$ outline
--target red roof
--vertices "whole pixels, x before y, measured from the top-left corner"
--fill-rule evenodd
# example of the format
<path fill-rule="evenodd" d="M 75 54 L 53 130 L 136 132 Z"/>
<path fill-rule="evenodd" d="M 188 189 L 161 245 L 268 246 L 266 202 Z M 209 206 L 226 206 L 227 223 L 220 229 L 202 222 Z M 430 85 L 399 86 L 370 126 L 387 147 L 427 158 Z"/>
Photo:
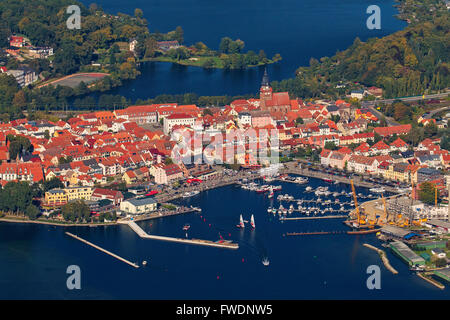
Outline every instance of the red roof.
<path fill-rule="evenodd" d="M 408 133 L 411 129 L 411 124 L 404 124 L 406 125 L 402 125 L 387 127 L 376 127 L 374 128 L 374 132 L 375 132 L 382 136 L 388 136 L 396 134 L 404 134 Z"/>

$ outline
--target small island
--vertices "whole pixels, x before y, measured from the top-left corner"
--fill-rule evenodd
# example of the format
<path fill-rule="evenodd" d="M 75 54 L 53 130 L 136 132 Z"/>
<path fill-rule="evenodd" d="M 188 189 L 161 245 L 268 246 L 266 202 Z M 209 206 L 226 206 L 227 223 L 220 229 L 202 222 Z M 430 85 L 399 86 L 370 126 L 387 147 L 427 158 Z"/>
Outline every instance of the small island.
<path fill-rule="evenodd" d="M 241 39 L 233 40 L 228 37 L 222 38 L 219 47 L 219 51 L 212 50 L 203 43 L 199 42 L 191 46 L 187 46 L 181 45 L 182 36 L 175 36 L 178 34 L 182 34 L 183 30 L 179 26 L 173 35 L 180 40 L 156 41 L 157 37 L 152 35 L 145 45 L 149 50 L 145 52 L 145 57 L 140 61 L 153 61 L 170 62 L 184 65 L 202 67 L 206 69 L 214 68 L 227 69 L 243 69 L 251 67 L 256 67 L 274 63 L 282 60 L 281 54 L 276 54 L 270 60 L 267 56 L 264 50 L 260 50 L 258 54 L 251 50 L 245 53 L 243 51 L 245 44 Z M 170 37 L 171 32 L 166 35 Z"/>

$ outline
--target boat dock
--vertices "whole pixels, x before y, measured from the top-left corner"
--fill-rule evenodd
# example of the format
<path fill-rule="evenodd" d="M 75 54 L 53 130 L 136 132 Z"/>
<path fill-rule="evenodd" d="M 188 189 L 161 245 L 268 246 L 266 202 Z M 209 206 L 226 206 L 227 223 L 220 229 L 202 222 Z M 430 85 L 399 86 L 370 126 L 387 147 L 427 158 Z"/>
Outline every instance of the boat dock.
<path fill-rule="evenodd" d="M 139 268 L 139 265 L 138 265 L 127 260 L 113 253 L 94 244 L 88 241 L 69 232 L 65 232 L 65 234 L 88 245 L 111 256 L 117 259 L 134 267 L 135 268 Z"/>
<path fill-rule="evenodd" d="M 318 232 L 305 232 L 297 233 L 299 232 L 294 232 L 283 234 L 283 236 L 296 236 L 315 235 L 321 235 L 340 234 L 346 234 L 346 231 L 320 231 Z"/>
<path fill-rule="evenodd" d="M 207 240 L 197 239 L 188 239 L 178 238 L 163 236 L 151 235 L 147 233 L 133 221 L 129 220 L 130 221 L 121 221 L 120 224 L 127 224 L 135 232 L 142 238 L 146 239 L 150 239 L 164 241 L 182 243 L 194 245 L 200 245 L 214 247 L 230 249 L 238 249 L 239 247 L 238 243 L 224 242 L 215 242 Z"/>
<path fill-rule="evenodd" d="M 320 216 L 302 217 L 292 217 L 290 218 L 280 217 L 280 220 L 284 220 L 282 221 L 289 220 L 305 220 L 324 219 L 332 219 L 345 218 L 349 217 L 346 215 L 331 215 L 327 216 Z"/>
<path fill-rule="evenodd" d="M 385 251 L 378 248 L 369 244 L 365 243 L 362 245 L 364 246 L 375 251 L 379 254 L 381 258 L 383 263 L 388 270 L 394 274 L 398 274 L 398 271 L 393 268 L 390 264 L 389 260 L 386 255 Z"/>
<path fill-rule="evenodd" d="M 175 210 L 169 211 L 165 211 L 161 212 L 161 211 L 150 213 L 140 215 L 135 217 L 133 221 L 142 221 L 161 218 L 177 215 L 190 213 L 195 212 L 199 213 L 202 212 L 201 208 L 194 207 L 190 206 L 192 207 L 184 207 L 178 208 Z"/>

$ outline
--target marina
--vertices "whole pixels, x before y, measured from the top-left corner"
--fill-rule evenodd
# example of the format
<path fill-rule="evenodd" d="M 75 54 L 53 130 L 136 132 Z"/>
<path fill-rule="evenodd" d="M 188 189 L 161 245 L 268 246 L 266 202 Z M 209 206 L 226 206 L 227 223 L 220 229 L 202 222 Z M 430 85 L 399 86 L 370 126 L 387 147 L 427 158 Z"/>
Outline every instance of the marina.
<path fill-rule="evenodd" d="M 313 298 L 334 297 L 350 299 L 370 298 L 372 293 L 367 290 L 364 284 L 367 276 L 364 272 L 359 276 L 347 271 L 369 264 L 379 263 L 379 257 L 368 255 L 362 243 L 378 246 L 379 242 L 375 235 L 378 229 L 357 231 L 358 237 L 346 236 L 353 233 L 341 222 L 345 218 L 327 219 L 327 215 L 342 215 L 329 213 L 308 216 L 298 211 L 289 212 L 290 204 L 298 210 L 298 203 L 291 201 L 277 202 L 277 191 L 274 198 L 231 185 L 219 188 L 211 189 L 194 197 L 177 199 L 173 205 L 188 208 L 192 207 L 202 209 L 200 214 L 175 214 L 153 219 L 134 221 L 151 238 L 142 238 L 126 224 L 90 228 L 73 226 L 66 229 L 36 224 L 10 224 L 0 223 L 0 237 L 17 242 L 25 235 L 33 234 L 34 246 L 25 252 L 38 263 L 39 281 L 52 291 L 39 296 L 56 297 L 60 293 L 60 283 L 52 283 L 55 268 L 63 270 L 71 263 L 77 264 L 84 270 L 109 268 L 114 272 L 124 275 L 108 287 L 103 286 L 110 278 L 99 272 L 87 279 L 94 286 L 117 298 L 161 298 L 168 299 L 185 297 L 184 288 L 193 288 L 189 296 L 193 298 L 205 298 L 204 291 L 212 287 L 217 288 L 208 297 L 219 299 L 231 294 L 240 299 L 251 297 L 259 299 L 272 299 L 274 290 L 279 293 L 276 298 Z M 308 184 L 303 185 L 274 181 L 271 185 L 281 185 L 283 193 L 302 201 L 301 207 L 311 206 L 320 208 L 320 212 L 329 206 L 322 204 L 327 200 L 339 199 L 341 203 L 352 201 L 340 193 L 344 191 L 347 195 L 351 191 L 347 184 L 330 184 L 320 179 L 310 178 Z M 408 265 L 396 262 L 389 256 L 399 274 L 387 279 L 395 289 L 383 289 L 383 298 L 412 298 L 421 294 L 431 298 L 442 298 L 448 295 L 448 286 L 442 290 L 437 290 L 424 281 L 414 281 Z M 139 263 L 139 272 L 123 263 L 112 263 L 97 252 L 79 244 L 64 234 L 65 230 L 104 248 L 118 248 L 113 250 L 117 255 Z M 238 244 L 238 250 L 211 250 L 229 247 L 206 246 L 183 241 L 187 232 L 191 239 L 219 239 L 218 233 Z M 20 274 L 26 274 L 26 265 L 19 264 L 2 269 L 6 276 L 22 287 L 25 281 L 16 276 L 15 270 L 20 270 Z M 278 209 L 281 203 L 286 207 L 286 218 L 304 217 L 313 219 L 288 220 L 284 222 L 276 215 L 267 212 L 269 207 Z M 321 195 L 322 203 L 307 202 L 319 198 L 312 192 L 305 192 L 306 187 L 316 190 L 320 187 L 328 187 L 329 196 Z M 292 282 L 292 274 L 297 273 L 305 291 L 299 291 L 285 284 Z M 161 288 L 156 293 L 134 285 L 145 281 L 149 286 Z M 42 255 L 41 247 L 53 247 L 52 255 Z M 242 283 L 237 293 L 235 286 L 228 286 L 232 278 Z M 8 252 L 0 243 L 0 261 L 7 262 L 1 252 Z M 241 214 L 246 228 L 236 228 Z M 365 196 L 371 192 L 359 187 L 356 191 Z M 328 268 L 329 260 L 336 262 L 336 268 Z M 256 228 L 251 228 L 250 221 L 253 213 Z M 327 269 L 327 274 L 317 273 L 317 268 Z M 33 298 L 37 296 L 31 289 L 27 297 Z M 328 286 L 316 286 L 328 279 Z M 288 244 L 294 250 L 282 250 Z M 85 288 L 86 294 L 93 295 L 92 291 Z M 340 209 L 340 204 L 331 204 L 336 209 Z M 351 208 L 352 204 L 346 204 L 345 208 Z M 189 230 L 183 229 L 188 224 Z"/>
<path fill-rule="evenodd" d="M 335 219 L 346 218 L 349 216 L 343 215 L 329 215 L 331 216 L 326 216 L 308 217 L 294 217 L 292 218 L 280 217 L 280 220 L 286 221 L 295 220 L 305 220 L 324 219 Z"/>

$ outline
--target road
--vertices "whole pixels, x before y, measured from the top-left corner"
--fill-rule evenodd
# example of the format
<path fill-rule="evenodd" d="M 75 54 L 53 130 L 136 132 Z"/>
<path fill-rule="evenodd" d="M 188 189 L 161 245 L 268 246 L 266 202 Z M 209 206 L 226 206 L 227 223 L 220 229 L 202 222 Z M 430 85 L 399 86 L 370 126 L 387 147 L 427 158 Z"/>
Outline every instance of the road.
<path fill-rule="evenodd" d="M 410 97 L 401 98 L 387 99 L 371 101 L 363 101 L 368 105 L 372 105 L 372 106 L 378 103 L 391 103 L 397 100 L 406 101 L 404 102 L 413 101 L 436 98 L 442 98 L 446 97 L 450 94 L 450 90 L 446 90 L 446 92 L 442 93 L 433 94 L 427 95 L 426 94 L 424 99 L 423 95 Z"/>
<path fill-rule="evenodd" d="M 444 107 L 431 111 L 430 112 L 423 115 L 424 120 L 425 119 L 429 119 L 431 118 L 436 114 L 444 110 L 449 109 L 450 109 L 450 106 L 445 106 L 447 107 Z"/>
<path fill-rule="evenodd" d="M 400 124 L 391 118 L 386 116 L 377 110 L 375 109 L 375 105 L 379 103 L 391 103 L 398 100 L 408 102 L 420 100 L 423 100 L 424 98 L 423 96 L 413 96 L 415 97 L 397 98 L 393 99 L 389 99 L 370 101 L 362 101 L 362 107 L 367 108 L 376 116 L 380 119 L 384 116 L 386 120 L 388 126 L 396 126 Z M 450 93 L 450 90 L 448 90 L 444 93 L 425 95 L 425 100 L 426 99 L 439 98 L 447 97 Z M 450 107 L 447 106 L 433 111 L 426 117 L 429 118 L 435 114 Z"/>

